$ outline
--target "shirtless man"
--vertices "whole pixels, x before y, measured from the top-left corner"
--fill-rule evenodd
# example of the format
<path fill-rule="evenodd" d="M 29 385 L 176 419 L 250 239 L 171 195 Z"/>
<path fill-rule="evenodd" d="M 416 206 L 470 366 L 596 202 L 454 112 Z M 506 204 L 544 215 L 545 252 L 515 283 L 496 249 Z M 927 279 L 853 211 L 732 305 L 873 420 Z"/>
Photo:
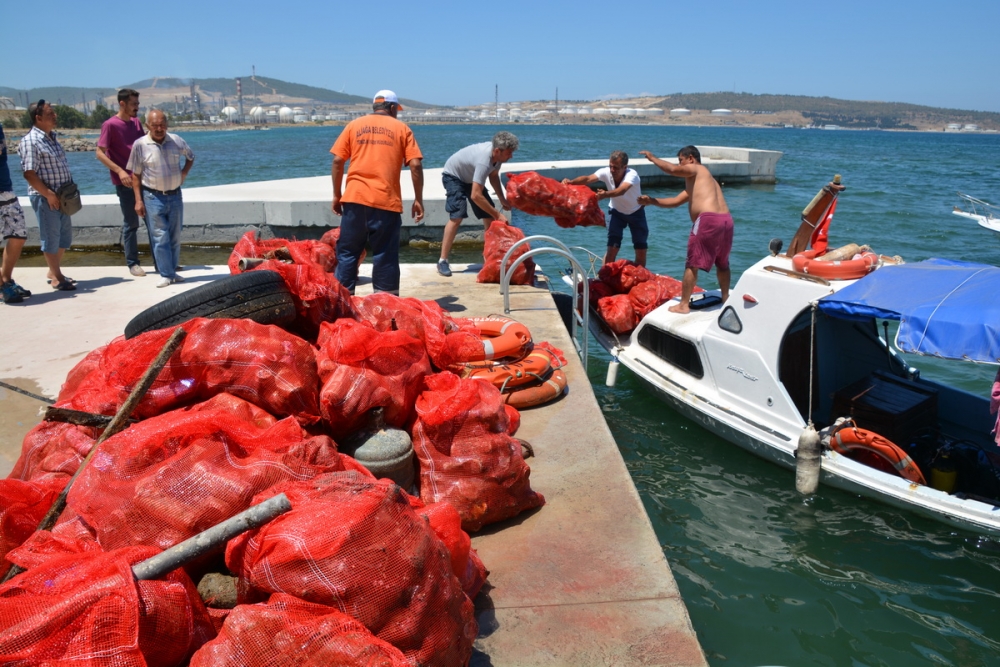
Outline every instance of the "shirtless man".
<path fill-rule="evenodd" d="M 659 207 L 674 208 L 687 203 L 693 224 L 688 241 L 687 255 L 680 303 L 668 308 L 673 313 L 690 313 L 690 299 L 697 281 L 697 270 L 709 271 L 715 265 L 723 303 L 728 299 L 731 276 L 729 260 L 733 237 L 733 221 L 720 187 L 707 168 L 701 164 L 700 153 L 696 147 L 689 145 L 678 151 L 678 165 L 658 158 L 648 151 L 639 152 L 665 172 L 685 179 L 685 191 L 674 197 L 658 199 L 643 195 L 638 200 L 639 205 L 654 205 Z"/>

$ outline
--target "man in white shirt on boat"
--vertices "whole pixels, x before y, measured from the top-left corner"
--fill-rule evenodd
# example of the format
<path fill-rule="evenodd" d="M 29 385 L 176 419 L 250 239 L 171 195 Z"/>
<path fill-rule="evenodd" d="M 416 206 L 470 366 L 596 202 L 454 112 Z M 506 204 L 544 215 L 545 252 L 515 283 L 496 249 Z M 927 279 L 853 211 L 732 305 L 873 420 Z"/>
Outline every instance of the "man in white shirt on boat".
<path fill-rule="evenodd" d="M 635 263 L 642 266 L 646 264 L 648 244 L 648 226 L 643 206 L 639 202 L 641 195 L 640 179 L 636 171 L 628 167 L 628 155 L 619 149 L 611 153 L 608 167 L 601 168 L 593 174 L 563 180 L 562 184 L 579 185 L 588 185 L 600 181 L 608 190 L 597 190 L 597 200 L 610 199 L 608 217 L 608 237 L 606 253 L 602 262 L 606 264 L 614 261 L 620 248 L 625 227 L 629 229 L 635 253 Z"/>
<path fill-rule="evenodd" d="M 729 260 L 733 236 L 733 221 L 720 186 L 708 169 L 701 164 L 700 151 L 694 146 L 689 144 L 678 152 L 678 165 L 658 158 L 648 151 L 639 152 L 666 173 L 685 179 L 685 191 L 674 197 L 657 199 L 646 196 L 639 197 L 639 204 L 673 208 L 687 203 L 693 225 L 689 236 L 686 262 L 680 303 L 668 308 L 673 313 L 690 313 L 690 299 L 697 281 L 697 270 L 709 271 L 715 265 L 723 304 L 728 299 L 731 276 Z"/>

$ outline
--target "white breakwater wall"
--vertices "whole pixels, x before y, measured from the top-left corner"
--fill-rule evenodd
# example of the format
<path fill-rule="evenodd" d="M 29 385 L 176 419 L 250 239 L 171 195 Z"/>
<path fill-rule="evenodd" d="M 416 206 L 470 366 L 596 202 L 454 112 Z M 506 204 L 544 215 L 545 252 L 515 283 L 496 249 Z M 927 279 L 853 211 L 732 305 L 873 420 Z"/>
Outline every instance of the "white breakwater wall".
<path fill-rule="evenodd" d="M 339 226 L 339 218 L 331 211 L 332 185 L 329 175 L 313 177 L 244 183 L 184 189 L 184 222 L 183 243 L 188 244 L 233 244 L 245 231 L 254 230 L 264 237 L 319 238 L 329 227 Z M 723 185 L 776 182 L 776 166 L 782 152 L 730 147 L 699 146 L 703 163 Z M 441 169 L 424 169 L 424 200 L 425 216 L 423 224 L 416 226 L 410 216 L 413 193 L 410 174 L 404 169 L 401 180 L 404 208 L 401 241 L 439 241 L 448 216 L 445 210 L 445 194 L 441 179 Z M 73 217 L 74 247 L 108 247 L 119 244 L 122 218 L 116 195 L 83 195 L 83 209 Z M 591 160 L 555 161 L 505 164 L 500 173 L 535 171 L 557 180 L 592 173 L 608 163 L 606 158 Z M 645 159 L 631 159 L 630 166 L 639 173 L 644 188 L 682 187 L 682 180 L 669 176 Z M 28 227 L 27 247 L 38 247 L 39 239 L 36 220 L 27 197 L 20 197 Z M 481 237 L 481 226 L 471 220 L 461 227 L 462 236 Z M 147 241 L 140 225 L 140 243 Z"/>

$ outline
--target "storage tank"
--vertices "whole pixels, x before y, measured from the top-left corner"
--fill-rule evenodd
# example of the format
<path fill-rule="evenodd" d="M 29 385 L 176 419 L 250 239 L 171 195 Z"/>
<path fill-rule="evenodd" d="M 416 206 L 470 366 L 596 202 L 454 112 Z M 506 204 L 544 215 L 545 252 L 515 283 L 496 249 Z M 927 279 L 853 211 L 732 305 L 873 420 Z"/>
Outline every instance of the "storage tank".
<path fill-rule="evenodd" d="M 293 122 L 294 118 L 294 113 L 292 109 L 286 106 L 282 106 L 278 111 L 278 117 L 280 122 L 284 123 L 288 123 Z"/>
<path fill-rule="evenodd" d="M 231 122 L 237 121 L 239 113 L 237 109 L 231 106 L 227 106 L 222 109 L 221 114 L 225 119 Z"/>
<path fill-rule="evenodd" d="M 670 111 L 670 116 L 691 116 L 691 111 L 686 108 L 676 108 L 671 110 Z"/>
<path fill-rule="evenodd" d="M 644 116 L 664 116 L 664 110 L 659 108 L 647 108 L 639 110 L 639 115 Z"/>
<path fill-rule="evenodd" d="M 259 106 L 256 106 L 251 109 L 249 118 L 250 117 L 251 121 L 259 123 L 259 122 L 263 122 L 266 118 L 266 113 L 263 107 Z"/>
<path fill-rule="evenodd" d="M 610 115 L 612 112 L 612 110 L 607 108 L 600 107 L 593 110 L 594 115 Z"/>
<path fill-rule="evenodd" d="M 592 108 L 584 106 L 582 106 L 577 109 L 577 113 L 582 115 L 589 114 L 593 114 L 594 112 Z"/>
<path fill-rule="evenodd" d="M 621 108 L 617 110 L 617 115 L 625 117 L 633 117 L 638 115 L 638 110 L 633 108 Z"/>
<path fill-rule="evenodd" d="M 309 121 L 309 116 L 303 113 L 304 114 L 293 114 L 293 123 L 303 123 Z"/>
<path fill-rule="evenodd" d="M 723 108 L 718 108 L 720 109 L 715 109 L 711 111 L 711 115 L 718 116 L 731 116 L 733 112 L 731 110 Z"/>

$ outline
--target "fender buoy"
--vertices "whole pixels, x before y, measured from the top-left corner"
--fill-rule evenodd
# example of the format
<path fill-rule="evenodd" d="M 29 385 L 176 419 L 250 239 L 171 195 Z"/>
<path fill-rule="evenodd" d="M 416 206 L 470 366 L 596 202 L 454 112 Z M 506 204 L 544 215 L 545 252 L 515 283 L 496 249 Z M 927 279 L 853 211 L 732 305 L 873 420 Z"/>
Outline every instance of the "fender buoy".
<path fill-rule="evenodd" d="M 856 259 L 833 261 L 816 260 L 817 250 L 811 249 L 800 252 L 792 257 L 793 270 L 822 278 L 836 280 L 844 280 L 862 278 L 876 268 L 879 263 L 879 256 L 871 252 L 864 252 Z"/>
<path fill-rule="evenodd" d="M 540 384 L 529 386 L 504 395 L 504 402 L 519 409 L 541 405 L 557 398 L 565 391 L 568 383 L 565 373 L 561 370 L 555 370 L 548 379 Z"/>
<path fill-rule="evenodd" d="M 459 373 L 460 377 L 482 379 L 488 381 L 503 392 L 509 391 L 525 385 L 546 380 L 552 369 L 552 356 L 545 350 L 540 348 L 534 350 L 521 360 L 510 362 L 488 362 L 476 364 L 466 364 Z"/>
<path fill-rule="evenodd" d="M 848 427 L 837 431 L 831 441 L 831 446 L 833 450 L 841 454 L 850 456 L 860 454 L 864 457 L 876 460 L 871 462 L 863 460 L 859 461 L 871 465 L 876 462 L 883 462 L 889 465 L 889 469 L 908 481 L 926 486 L 926 481 L 923 474 L 911 458 L 899 447 L 887 439 L 871 431 L 855 427 Z M 876 464 L 872 467 L 885 468 Z"/>
<path fill-rule="evenodd" d="M 481 331 L 483 347 L 482 354 L 476 353 L 473 358 L 466 360 L 470 362 L 509 358 L 519 359 L 524 356 L 530 348 L 532 341 L 530 332 L 526 326 L 512 319 L 498 316 L 484 318 L 467 318 Z"/>

